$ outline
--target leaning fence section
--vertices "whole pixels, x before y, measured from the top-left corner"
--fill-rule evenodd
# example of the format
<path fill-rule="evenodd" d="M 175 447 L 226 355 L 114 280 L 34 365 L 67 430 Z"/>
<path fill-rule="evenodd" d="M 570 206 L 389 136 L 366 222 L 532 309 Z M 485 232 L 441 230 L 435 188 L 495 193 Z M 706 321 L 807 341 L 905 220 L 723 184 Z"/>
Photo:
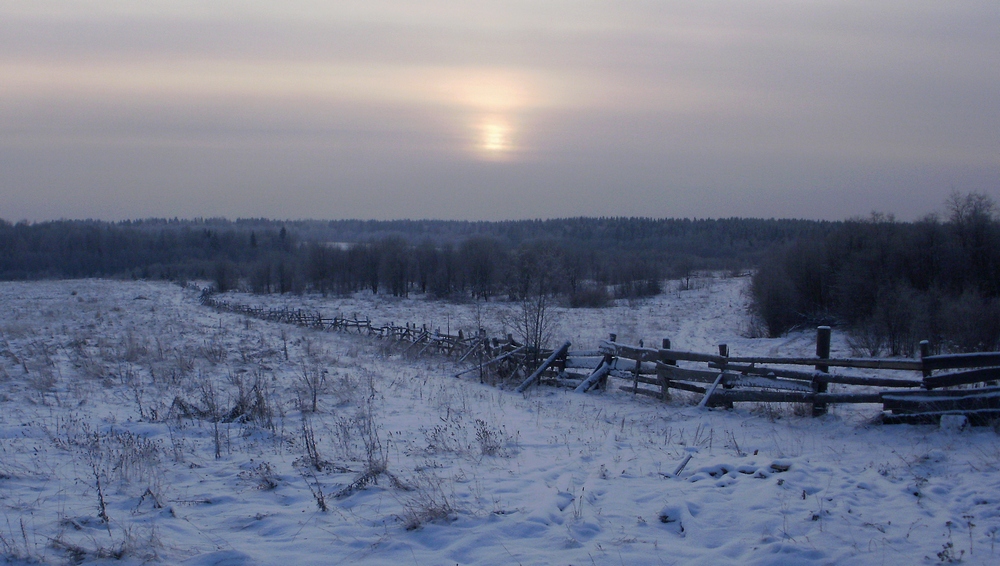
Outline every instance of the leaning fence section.
<path fill-rule="evenodd" d="M 665 401 L 671 400 L 673 390 L 691 393 L 699 406 L 732 408 L 737 403 L 794 403 L 810 405 L 813 416 L 825 415 L 830 405 L 853 404 L 881 405 L 883 423 L 933 423 L 948 415 L 963 415 L 975 426 L 1000 422 L 1000 352 L 930 355 L 928 342 L 922 342 L 919 359 L 830 358 L 831 328 L 822 326 L 817 329 L 816 357 L 732 356 L 726 344 L 719 344 L 717 352 L 705 353 L 673 349 L 669 339 L 663 339 L 657 348 L 619 343 L 614 333 L 594 350 L 572 350 L 569 341 L 555 349 L 533 348 L 517 342 L 512 336 L 488 337 L 483 329 L 472 335 L 443 333 L 420 324 L 373 324 L 369 318 L 327 316 L 300 309 L 273 309 L 223 301 L 208 293 L 202 295 L 202 303 L 215 309 L 261 319 L 328 331 L 352 333 L 394 341 L 405 355 L 444 355 L 467 367 L 454 376 L 476 376 L 483 382 L 510 384 L 520 393 L 535 385 L 566 387 L 581 393 L 612 388 Z"/>

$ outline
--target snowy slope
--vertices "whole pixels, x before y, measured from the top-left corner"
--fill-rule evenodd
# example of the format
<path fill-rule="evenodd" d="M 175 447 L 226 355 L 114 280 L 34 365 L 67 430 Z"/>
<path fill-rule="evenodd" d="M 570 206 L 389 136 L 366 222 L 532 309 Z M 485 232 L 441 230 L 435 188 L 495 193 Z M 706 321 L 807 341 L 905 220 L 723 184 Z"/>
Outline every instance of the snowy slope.
<path fill-rule="evenodd" d="M 537 387 L 522 395 L 451 377 L 456 368 L 448 359 L 404 359 L 390 345 L 361 337 L 324 333 L 213 312 L 197 305 L 196 292 L 161 283 L 97 281 L 0 284 L 0 550 L 8 561 L 79 562 L 226 564 L 826 564 L 999 563 L 1000 549 L 993 548 L 1000 523 L 1000 445 L 993 428 L 958 431 L 934 427 L 869 425 L 872 410 L 837 409 L 819 420 L 800 416 L 786 406 L 743 406 L 734 411 L 701 411 L 678 399 L 666 405 L 620 391 L 584 395 Z M 689 292 L 672 287 L 661 297 L 599 310 L 561 310 L 555 340 L 570 339 L 576 348 L 592 348 L 611 331 L 623 342 L 653 344 L 668 336 L 677 348 L 711 352 L 722 341 L 735 353 L 808 354 L 814 346 L 809 332 L 775 340 L 742 338 L 746 323 L 743 279 L 705 279 Z M 238 296 L 246 301 L 370 316 L 377 322 L 426 322 L 443 330 L 475 327 L 475 306 L 359 295 L 350 298 Z M 222 415 L 239 403 L 260 401 L 253 415 L 215 427 L 208 415 L 195 415 L 214 399 Z M 303 376 L 326 375 L 314 414 Z M 386 464 L 377 482 L 347 490 L 373 462 Z M 499 303 L 489 303 L 478 315 L 496 333 Z M 315 437 L 317 470 L 311 466 L 303 424 Z M 677 478 L 672 473 L 688 454 L 692 458 Z M 834 355 L 847 353 L 842 340 L 834 340 Z"/>

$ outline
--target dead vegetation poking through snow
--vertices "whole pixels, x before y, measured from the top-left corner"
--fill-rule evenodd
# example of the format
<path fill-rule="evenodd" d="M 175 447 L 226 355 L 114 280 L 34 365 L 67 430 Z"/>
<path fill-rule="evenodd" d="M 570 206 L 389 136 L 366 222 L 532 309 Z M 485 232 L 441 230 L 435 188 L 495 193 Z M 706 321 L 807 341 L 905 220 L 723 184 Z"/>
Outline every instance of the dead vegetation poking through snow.
<path fill-rule="evenodd" d="M 454 367 L 438 358 L 409 357 L 364 338 L 290 327 L 202 309 L 190 290 L 141 282 L 77 281 L 0 285 L 0 468 L 0 560 L 46 563 L 142 562 L 241 563 L 656 563 L 668 547 L 671 561 L 699 563 L 906 564 L 924 562 L 996 563 L 1000 510 L 996 432 L 990 429 L 871 428 L 866 415 L 843 411 L 815 420 L 764 405 L 752 411 L 700 411 L 681 403 L 646 402 L 619 391 L 586 396 L 540 387 L 521 395 L 453 377 Z M 811 338 L 756 342 L 740 337 L 739 282 L 711 282 L 651 300 L 584 312 L 582 328 L 599 328 L 597 337 L 566 335 L 577 344 L 596 343 L 614 322 L 627 321 L 621 341 L 681 332 L 694 350 L 721 336 L 734 348 L 811 348 Z M 378 308 L 424 320 L 466 307 L 380 298 Z M 481 321 L 495 316 L 488 305 L 478 310 Z"/>

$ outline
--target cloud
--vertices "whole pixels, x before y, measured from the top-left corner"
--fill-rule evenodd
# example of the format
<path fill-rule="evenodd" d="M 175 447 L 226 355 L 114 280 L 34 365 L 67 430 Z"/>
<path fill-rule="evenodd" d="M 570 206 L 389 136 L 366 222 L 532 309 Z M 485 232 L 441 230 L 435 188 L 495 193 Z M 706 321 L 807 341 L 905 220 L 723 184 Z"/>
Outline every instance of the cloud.
<path fill-rule="evenodd" d="M 994 2 L 619 2 L 274 2 L 98 1 L 57 2 L 10 0 L 0 7 L 0 143 L 9 156 L 0 185 L 0 214 L 37 218 L 73 214 L 81 208 L 41 201 L 44 194 L 66 203 L 86 203 L 93 217 L 201 215 L 269 215 L 270 206 L 288 216 L 430 216 L 484 218 L 575 214 L 724 215 L 738 214 L 840 217 L 899 206 L 924 207 L 899 214 L 917 216 L 954 189 L 997 191 L 1000 174 L 1000 117 L 993 99 L 1000 88 L 999 12 Z M 317 206 L 327 188 L 337 186 L 338 207 Z M 518 204 L 531 200 L 532 211 L 505 204 L 504 192 Z M 838 190 L 858 198 L 829 197 L 818 207 L 816 195 L 836 195 Z"/>

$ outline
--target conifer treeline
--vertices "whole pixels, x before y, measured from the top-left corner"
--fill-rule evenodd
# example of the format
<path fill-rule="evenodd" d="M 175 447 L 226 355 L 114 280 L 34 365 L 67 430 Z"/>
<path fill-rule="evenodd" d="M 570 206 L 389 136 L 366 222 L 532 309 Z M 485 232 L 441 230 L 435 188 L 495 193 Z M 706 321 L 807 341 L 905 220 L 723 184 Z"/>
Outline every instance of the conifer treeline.
<path fill-rule="evenodd" d="M 210 279 L 222 290 L 239 287 L 261 293 L 313 291 L 343 293 L 364 289 L 397 295 L 419 292 L 436 296 L 517 297 L 544 280 L 547 292 L 567 294 L 576 303 L 601 303 L 605 286 L 625 297 L 656 293 L 660 278 L 699 269 L 743 269 L 751 267 L 766 251 L 804 236 L 830 231 L 832 223 L 795 220 L 728 219 L 712 220 L 626 218 L 573 218 L 569 219 L 492 222 L 426 221 L 277 221 L 262 219 L 143 220 L 112 223 L 97 221 L 62 221 L 12 224 L 0 220 L 0 279 L 19 279 L 111 276 L 153 279 Z"/>

